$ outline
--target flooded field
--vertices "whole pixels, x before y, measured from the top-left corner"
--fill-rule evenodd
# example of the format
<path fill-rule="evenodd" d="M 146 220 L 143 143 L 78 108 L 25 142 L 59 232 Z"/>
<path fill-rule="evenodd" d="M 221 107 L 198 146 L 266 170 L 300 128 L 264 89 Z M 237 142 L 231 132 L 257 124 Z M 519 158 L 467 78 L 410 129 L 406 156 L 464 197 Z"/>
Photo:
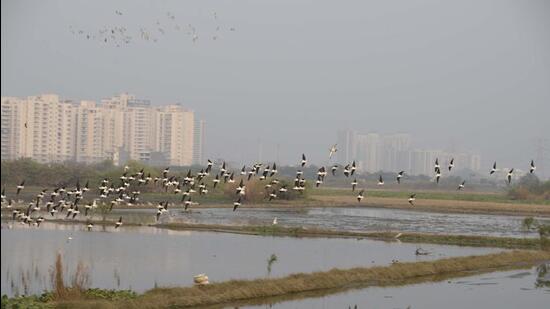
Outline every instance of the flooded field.
<path fill-rule="evenodd" d="M 210 208 L 198 209 L 187 212 L 177 209 L 172 209 L 169 216 L 162 218 L 162 222 L 177 222 L 234 225 L 263 225 L 270 224 L 276 216 L 280 225 L 292 227 L 313 227 L 325 229 L 353 231 L 393 231 L 491 236 L 522 237 L 538 237 L 537 232 L 526 232 L 522 229 L 521 222 L 525 217 L 497 215 L 463 214 L 450 214 L 375 208 L 312 208 L 295 210 L 286 208 L 250 208 L 242 207 L 236 213 L 228 208 Z M 126 215 L 132 212 L 135 220 L 143 220 L 154 223 L 154 210 L 118 210 L 112 216 L 116 219 L 119 213 Z M 549 219 L 540 217 L 539 221 L 550 223 Z"/>
<path fill-rule="evenodd" d="M 88 269 L 92 287 L 119 289 L 130 289 L 141 292 L 156 286 L 191 286 L 193 274 L 206 273 L 212 282 L 238 278 L 243 279 L 280 276 L 300 272 L 308 272 L 358 266 L 389 265 L 393 260 L 406 261 L 433 260 L 448 257 L 496 252 L 500 249 L 459 247 L 435 245 L 421 245 L 430 255 L 416 256 L 417 245 L 401 243 L 390 243 L 365 239 L 301 238 L 255 236 L 208 232 L 173 231 L 151 227 L 136 227 L 124 226 L 117 230 L 110 226 L 104 228 L 96 226 L 92 232 L 85 231 L 83 224 L 78 225 L 43 223 L 40 228 L 24 226 L 3 221 L 2 225 L 1 242 L 1 293 L 9 295 L 38 293 L 50 287 L 50 270 L 58 251 L 62 254 L 68 278 L 80 262 Z"/>
<path fill-rule="evenodd" d="M 473 308 L 499 308 L 503 309 L 530 308 L 547 308 L 550 298 L 550 278 L 549 274 L 550 264 L 546 264 L 546 267 L 541 266 L 530 269 L 491 273 L 439 282 L 384 288 L 376 287 L 357 290 L 321 297 L 316 297 L 252 306 L 243 306 L 238 308 L 256 309 L 265 308 L 281 309 L 346 308 L 367 309 L 381 308 L 412 309 L 416 308 L 429 309 L 448 308 L 452 309 Z"/>

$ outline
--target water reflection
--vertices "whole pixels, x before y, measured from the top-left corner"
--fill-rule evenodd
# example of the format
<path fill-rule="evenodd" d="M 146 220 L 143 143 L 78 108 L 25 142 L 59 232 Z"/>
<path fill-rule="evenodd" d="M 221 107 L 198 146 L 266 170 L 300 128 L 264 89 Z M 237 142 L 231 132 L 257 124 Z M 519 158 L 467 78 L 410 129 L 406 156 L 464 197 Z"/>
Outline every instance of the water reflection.
<path fill-rule="evenodd" d="M 547 308 L 550 298 L 550 290 L 547 285 L 536 289 L 542 271 L 546 276 L 549 264 L 542 264 L 546 266 L 535 267 L 527 271 L 521 270 L 491 273 L 446 281 L 420 284 L 399 287 L 377 288 L 367 288 L 321 297 L 317 297 L 252 306 L 241 306 L 240 308 L 254 309 L 265 308 L 283 309 L 290 308 L 297 309 L 304 308 L 353 308 L 356 304 L 358 309 L 381 308 L 421 308 L 425 309 L 438 308 L 458 309 L 467 308 L 498 308 L 502 309 L 533 308 Z"/>
<path fill-rule="evenodd" d="M 294 209 L 284 208 L 244 208 L 236 212 L 226 208 L 208 208 L 185 212 L 176 209 L 170 210 L 170 215 L 163 218 L 164 222 L 180 222 L 200 224 L 246 225 L 270 225 L 276 216 L 280 225 L 292 227 L 314 227 L 326 229 L 354 231 L 393 231 L 477 235 L 483 235 L 517 237 L 538 237 L 535 231 L 525 232 L 522 228 L 523 217 L 473 214 L 450 214 L 375 208 L 350 208 L 346 207 Z M 154 218 L 154 210 L 140 210 L 141 220 Z M 550 223 L 548 219 L 538 218 L 543 222 Z M 113 214 L 113 218 L 118 218 L 119 212 Z M 132 210 L 133 215 L 137 218 L 137 214 Z M 123 210 L 122 213 L 130 211 Z"/>
<path fill-rule="evenodd" d="M 484 215 L 476 214 L 454 214 L 436 213 L 394 209 L 346 207 L 293 209 L 289 208 L 248 208 L 244 207 L 237 212 L 233 212 L 230 208 L 203 208 L 185 212 L 180 209 L 171 209 L 168 215 L 161 217 L 161 223 L 169 223 L 178 222 L 200 224 L 245 225 L 271 225 L 273 218 L 277 217 L 279 225 L 290 227 L 312 227 L 324 229 L 352 231 L 389 231 L 435 233 L 496 236 L 517 237 L 538 237 L 538 233 L 532 230 L 526 232 L 522 227 L 523 217 L 515 216 Z M 111 220 L 116 221 L 122 215 L 126 223 L 155 224 L 155 209 L 116 209 L 106 216 Z M 537 218 L 541 223 L 550 224 L 550 220 L 546 218 Z M 102 219 L 98 216 L 91 216 L 95 219 Z"/>
<path fill-rule="evenodd" d="M 431 245 L 422 246 L 432 254 L 424 256 L 415 256 L 416 244 L 389 243 L 371 240 L 276 237 L 268 237 L 206 232 L 174 231 L 149 227 L 123 226 L 117 230 L 110 226 L 103 231 L 97 229 L 91 232 L 84 231 L 84 225 L 56 224 L 44 222 L 39 229 L 16 224 L 12 229 L 3 229 L 1 236 L 1 272 L 6 284 L 2 284 L 2 293 L 7 295 L 38 293 L 49 288 L 49 268 L 54 264 L 56 252 L 61 252 L 65 266 L 65 274 L 73 273 L 80 262 L 90 270 L 91 287 L 115 289 L 133 289 L 139 293 L 156 286 L 178 286 L 191 285 L 193 274 L 206 273 L 212 281 L 223 281 L 231 279 L 248 279 L 266 276 L 278 277 L 292 273 L 326 270 L 336 267 L 345 268 L 374 265 L 389 265 L 394 258 L 403 261 L 433 260 L 445 257 L 497 252 L 497 249 Z"/>

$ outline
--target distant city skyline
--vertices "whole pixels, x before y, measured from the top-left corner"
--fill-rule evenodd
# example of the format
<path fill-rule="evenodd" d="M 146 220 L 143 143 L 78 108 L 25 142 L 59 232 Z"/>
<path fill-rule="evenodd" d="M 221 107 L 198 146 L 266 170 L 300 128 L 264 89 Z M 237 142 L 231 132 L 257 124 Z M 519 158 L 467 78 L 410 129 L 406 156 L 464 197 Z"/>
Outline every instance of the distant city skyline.
<path fill-rule="evenodd" d="M 343 129 L 390 134 L 405 132 L 411 135 L 417 148 L 480 153 L 482 170 L 496 161 L 502 166 L 526 167 L 532 158 L 548 170 L 550 142 L 538 143 L 539 138 L 548 138 L 550 106 L 550 22 L 548 1 L 470 0 L 449 3 L 418 0 L 395 3 L 375 0 L 346 2 L 316 1 L 221 2 L 217 1 L 117 1 L 116 10 L 98 2 L 76 0 L 12 1 L 2 1 L 1 95 L 19 97 L 42 93 L 58 93 L 63 97 L 100 101 L 103 95 L 126 92 L 151 101 L 153 107 L 160 103 L 180 102 L 208 122 L 206 155 L 241 162 L 258 160 L 260 146 L 263 161 L 279 160 L 287 164 L 297 164 L 302 153 L 307 153 L 311 162 L 321 164 L 327 161 L 327 149 L 337 141 L 337 131 Z M 131 42 L 118 46 L 84 36 L 113 28 L 117 36 L 122 26 L 132 38 Z M 155 32 L 158 42 L 139 37 L 140 28 L 157 29 L 157 21 L 166 33 Z M 199 38 L 193 42 L 189 23 Z"/>
<path fill-rule="evenodd" d="M 239 165 L 257 161 L 274 162 L 285 165 L 294 165 L 297 161 L 281 159 L 281 144 L 271 144 L 259 137 L 254 144 L 256 151 L 248 160 L 242 154 L 235 156 L 233 151 L 229 150 L 225 153 L 209 152 L 208 141 L 205 137 L 205 124 L 209 121 L 195 117 L 187 121 L 193 125 L 185 127 L 180 126 L 174 131 L 179 133 L 187 131 L 186 137 L 180 136 L 178 141 L 168 130 L 172 130 L 171 126 L 166 127 L 167 118 L 174 112 L 178 113 L 181 105 L 165 104 L 144 99 L 137 99 L 136 95 L 124 93 L 110 97 L 103 96 L 99 101 L 64 98 L 56 94 L 21 97 L 2 97 L 2 137 L 6 136 L 2 145 L 2 159 L 12 159 L 18 157 L 31 157 L 41 162 L 72 160 L 78 162 L 91 163 L 106 159 L 123 162 L 130 160 L 139 160 L 157 165 L 167 164 L 176 165 L 204 164 L 207 158 L 214 159 L 222 159 Z M 412 175 L 429 175 L 434 159 L 439 158 L 442 164 L 454 157 L 461 163 L 456 169 L 464 168 L 481 173 L 489 169 L 492 159 L 483 160 L 477 152 L 450 143 L 447 147 L 417 142 L 423 139 L 407 132 L 390 133 L 348 129 L 335 131 L 333 142 L 339 145 L 335 161 L 328 161 L 328 157 L 318 160 L 319 153 L 307 153 L 311 164 L 324 165 L 336 162 L 343 164 L 356 160 L 359 170 L 370 172 L 405 170 Z M 18 135 L 8 138 L 3 128 L 8 125 L 20 128 L 22 123 L 17 124 L 11 120 L 8 108 L 12 109 L 19 103 L 37 98 L 69 104 L 54 112 L 65 113 L 64 118 L 68 123 L 61 122 L 60 126 L 69 126 L 81 131 L 69 139 L 69 144 L 62 146 L 55 156 L 44 159 L 46 155 L 34 155 L 32 150 L 23 150 L 23 146 L 32 149 L 28 141 L 26 146 L 20 141 L 21 149 L 7 151 L 14 138 L 23 138 Z M 106 122 L 112 124 L 109 142 L 114 144 L 108 147 L 96 145 L 97 137 L 90 136 L 78 138 L 77 134 L 88 134 L 98 129 L 92 124 L 81 125 L 89 114 L 111 119 Z M 533 159 L 539 163 L 538 174 L 545 178 L 545 162 L 540 160 L 540 153 Z M 127 112 L 132 116 L 123 118 L 123 113 L 116 106 L 126 106 L 129 102 L 131 107 Z M 180 146 L 179 152 L 170 154 L 170 145 L 176 145 L 181 142 L 187 146 Z M 527 164 L 515 166 L 519 170 L 527 171 Z M 214 136 L 224 136 L 227 132 L 210 132 Z M 283 158 L 288 157 L 288 151 L 283 148 Z M 514 167 L 514 165 L 504 162 L 502 166 Z M 167 136 L 171 137 L 172 141 L 162 141 Z M 70 143 L 74 143 L 74 151 L 70 149 Z M 328 152 L 328 145 L 321 153 Z M 185 159 L 170 159 L 183 156 Z M 136 136 L 129 132 L 138 132 Z"/>
<path fill-rule="evenodd" d="M 337 157 L 340 164 L 348 164 L 353 161 L 356 161 L 358 170 L 373 173 L 380 171 L 391 172 L 405 171 L 407 174 L 416 175 L 430 175 L 434 174 L 434 164 L 437 159 L 445 172 L 450 161 L 454 159 L 455 171 L 464 169 L 476 172 L 481 172 L 481 159 L 479 155 L 474 153 L 452 151 L 452 152 L 442 150 L 435 147 L 427 149 L 421 149 L 414 145 L 414 137 L 407 133 L 389 134 L 381 134 L 373 132 L 358 132 L 351 130 L 342 130 L 338 132 L 338 139 L 339 149 Z"/>
<path fill-rule="evenodd" d="M 137 98 L 133 95 L 125 93 L 119 95 L 102 99 L 99 103 L 89 100 L 78 101 L 69 99 L 62 99 L 56 94 L 46 94 L 23 97 L 1 97 L 1 152 L 3 160 L 23 158 L 31 158 L 41 163 L 72 161 L 87 163 L 95 163 L 111 159 L 116 165 L 123 164 L 130 160 L 135 160 L 154 165 L 185 166 L 204 163 L 203 150 L 205 121 L 195 118 L 194 112 L 178 104 L 152 106 L 150 101 Z"/>

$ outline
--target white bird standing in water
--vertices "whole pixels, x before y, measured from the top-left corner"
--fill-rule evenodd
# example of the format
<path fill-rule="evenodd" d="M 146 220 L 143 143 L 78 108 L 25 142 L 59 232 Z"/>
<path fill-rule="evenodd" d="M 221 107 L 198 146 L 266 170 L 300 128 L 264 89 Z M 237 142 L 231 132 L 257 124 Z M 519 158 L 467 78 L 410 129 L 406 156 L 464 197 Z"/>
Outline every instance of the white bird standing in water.
<path fill-rule="evenodd" d="M 272 225 L 277 225 L 277 218 L 276 216 L 273 220 Z"/>

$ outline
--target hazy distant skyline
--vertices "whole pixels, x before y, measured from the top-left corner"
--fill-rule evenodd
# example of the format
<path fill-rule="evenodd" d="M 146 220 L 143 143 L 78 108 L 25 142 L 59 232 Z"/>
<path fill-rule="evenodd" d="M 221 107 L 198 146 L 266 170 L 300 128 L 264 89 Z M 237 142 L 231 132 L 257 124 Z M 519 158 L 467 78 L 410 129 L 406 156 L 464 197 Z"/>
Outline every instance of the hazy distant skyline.
<path fill-rule="evenodd" d="M 52 92 L 74 100 L 99 99 L 127 92 L 157 104 L 180 103 L 194 110 L 206 123 L 206 156 L 238 161 L 252 161 L 258 157 L 258 141 L 263 142 L 263 160 L 276 160 L 278 144 L 282 163 L 298 162 L 303 151 L 313 162 L 326 163 L 328 147 L 336 141 L 336 132 L 341 129 L 383 133 L 410 133 L 415 146 L 436 149 L 450 149 L 480 153 L 484 164 L 496 160 L 502 165 L 526 169 L 529 161 L 536 158 L 535 138 L 550 136 L 550 1 L 404 1 L 398 2 L 376 1 L 161 1 L 9 1 L 2 1 L 1 96 L 26 96 Z M 69 27 L 92 32 L 104 27 L 124 26 L 135 35 L 140 27 L 154 29 L 157 21 L 169 28 L 168 11 L 175 16 L 175 21 L 183 27 L 192 24 L 200 38 L 195 43 L 182 31 L 167 31 L 155 43 L 138 40 L 119 48 L 80 38 L 71 33 Z"/>

